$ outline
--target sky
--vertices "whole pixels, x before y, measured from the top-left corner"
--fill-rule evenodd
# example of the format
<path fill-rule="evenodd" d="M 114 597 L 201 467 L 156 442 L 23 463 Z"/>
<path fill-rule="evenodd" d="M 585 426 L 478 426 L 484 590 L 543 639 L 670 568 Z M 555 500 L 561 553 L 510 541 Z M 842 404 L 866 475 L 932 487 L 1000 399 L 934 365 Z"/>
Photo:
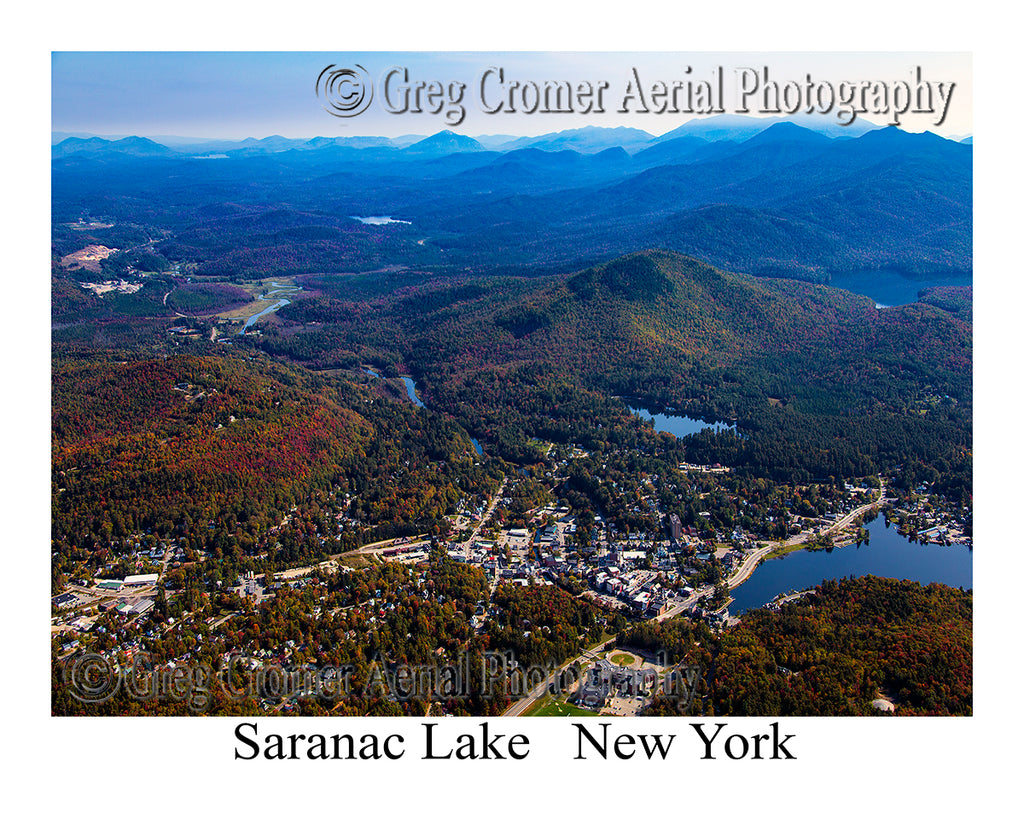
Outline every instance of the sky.
<path fill-rule="evenodd" d="M 797 82 L 789 91 L 793 105 L 833 106 L 821 119 L 838 123 L 840 84 L 882 81 L 891 96 L 894 82 L 918 83 L 917 68 L 934 93 L 933 113 L 900 116 L 900 126 L 912 131 L 931 130 L 944 136 L 961 137 L 973 133 L 971 54 L 960 52 L 813 53 L 809 52 L 395 52 L 373 51 L 307 52 L 118 52 L 53 51 L 51 62 L 51 127 L 54 132 L 231 139 L 277 135 L 289 137 L 431 134 L 447 128 L 472 136 L 490 134 L 535 135 L 584 126 L 630 126 L 660 136 L 702 111 L 700 98 L 678 97 L 677 110 L 656 111 L 655 85 L 708 83 L 713 90 L 710 103 L 732 113 L 745 109 L 750 115 L 762 114 L 770 88 Z M 328 91 L 318 79 L 327 67 L 363 69 L 362 86 L 340 84 L 346 93 L 369 86 L 374 92 L 362 113 L 341 117 L 327 112 Z M 607 82 L 598 113 L 595 96 L 576 98 L 574 113 L 523 112 L 535 99 L 514 86 L 543 88 L 545 82 L 587 83 L 594 89 Z M 936 83 L 955 84 L 946 105 L 941 105 Z M 881 125 L 890 119 L 862 112 L 858 118 Z M 429 83 L 437 83 L 438 95 L 428 100 Z M 890 96 L 880 105 L 890 109 L 899 103 Z M 422 82 L 418 112 L 413 89 Z M 581 112 L 589 98 L 593 110 Z"/>

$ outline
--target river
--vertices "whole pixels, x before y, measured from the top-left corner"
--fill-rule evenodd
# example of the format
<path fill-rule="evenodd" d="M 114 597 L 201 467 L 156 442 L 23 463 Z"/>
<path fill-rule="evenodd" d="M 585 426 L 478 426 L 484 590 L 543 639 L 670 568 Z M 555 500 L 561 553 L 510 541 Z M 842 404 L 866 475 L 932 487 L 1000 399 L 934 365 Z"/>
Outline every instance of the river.
<path fill-rule="evenodd" d="M 935 582 L 966 589 L 973 586 L 972 551 L 967 546 L 959 545 L 946 546 L 914 543 L 899 533 L 894 525 L 886 527 L 884 516 L 880 515 L 866 526 L 870 536 L 869 542 L 860 546 L 853 544 L 827 552 L 803 550 L 763 562 L 746 582 L 731 591 L 734 602 L 730 604 L 730 613 L 736 615 L 769 602 L 779 594 L 813 587 L 825 580 L 867 575 L 914 580 L 924 584 Z"/>
<path fill-rule="evenodd" d="M 416 384 L 414 380 L 407 376 L 400 376 L 403 382 L 408 396 L 415 406 L 420 407 L 425 407 L 425 403 L 421 399 L 418 394 Z M 477 439 L 471 438 L 470 440 L 473 448 L 477 455 L 483 456 L 483 450 L 481 445 Z M 380 374 L 364 367 L 362 371 L 367 374 L 379 378 Z"/>
<path fill-rule="evenodd" d="M 238 334 L 243 335 L 262 317 L 270 314 L 291 303 L 290 299 L 284 298 L 280 298 L 279 294 L 286 292 L 293 294 L 302 288 L 298 286 L 283 285 L 276 282 L 270 282 L 272 289 L 266 294 L 261 294 L 258 298 L 259 301 L 267 301 L 273 299 L 277 299 L 274 303 L 265 308 L 261 311 L 247 319 Z"/>
<path fill-rule="evenodd" d="M 413 379 L 407 376 L 399 376 L 404 384 L 408 396 L 414 405 L 418 407 L 425 407 L 425 405 L 418 395 L 416 385 Z M 374 370 L 363 366 L 360 368 L 363 373 L 371 376 L 375 378 L 382 378 L 381 374 Z"/>
<path fill-rule="evenodd" d="M 416 384 L 409 376 L 402 376 L 401 378 L 405 385 L 406 391 L 413 404 L 418 407 L 425 407 L 424 402 L 419 397 L 416 390 Z"/>

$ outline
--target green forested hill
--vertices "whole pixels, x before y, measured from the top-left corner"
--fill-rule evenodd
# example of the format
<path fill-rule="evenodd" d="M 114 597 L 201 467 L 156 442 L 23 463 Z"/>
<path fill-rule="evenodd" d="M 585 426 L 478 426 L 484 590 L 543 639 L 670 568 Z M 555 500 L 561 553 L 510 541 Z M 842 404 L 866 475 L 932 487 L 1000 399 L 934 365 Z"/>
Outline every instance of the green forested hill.
<path fill-rule="evenodd" d="M 680 254 L 651 250 L 565 276 L 523 280 L 480 280 L 435 284 L 420 277 L 390 291 L 368 294 L 358 277 L 318 279 L 319 296 L 280 311 L 294 325 L 285 332 L 271 332 L 260 342 L 268 352 L 287 355 L 316 367 L 367 361 L 416 374 L 431 406 L 448 413 L 501 454 L 515 459 L 529 436 L 593 442 L 603 439 L 592 405 L 615 395 L 653 407 L 737 420 L 741 437 L 704 435 L 690 442 L 696 460 L 727 463 L 782 480 L 817 480 L 901 469 L 907 481 L 940 478 L 957 492 L 969 491 L 971 376 L 971 327 L 952 313 L 924 303 L 880 310 L 868 299 L 841 290 L 794 281 L 766 280 L 719 270 Z M 559 415 L 574 419 L 572 431 L 551 422 Z"/>

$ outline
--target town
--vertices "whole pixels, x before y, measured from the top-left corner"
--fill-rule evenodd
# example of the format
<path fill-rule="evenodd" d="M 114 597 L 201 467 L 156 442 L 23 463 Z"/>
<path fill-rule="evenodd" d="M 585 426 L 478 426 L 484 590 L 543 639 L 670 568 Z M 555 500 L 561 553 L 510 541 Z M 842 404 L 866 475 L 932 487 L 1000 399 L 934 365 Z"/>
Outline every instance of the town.
<path fill-rule="evenodd" d="M 299 523 L 304 513 L 297 507 L 270 531 L 266 548 L 248 570 L 205 586 L 194 582 L 211 556 L 167 539 L 140 533 L 130 550 L 96 571 L 93 577 L 73 576 L 52 600 L 55 657 L 66 661 L 85 651 L 96 653 L 117 669 L 154 654 L 164 663 L 183 664 L 202 656 L 215 659 L 221 671 L 241 660 L 250 675 L 274 666 L 311 669 L 323 648 L 298 634 L 272 647 L 259 640 L 239 641 L 235 626 L 284 595 L 297 595 L 303 618 L 340 625 L 349 640 L 374 632 L 412 596 L 445 605 L 429 573 L 439 559 L 482 577 L 481 593 L 468 608 L 464 639 L 485 638 L 508 619 L 495 592 L 504 587 L 554 587 L 602 612 L 600 626 L 552 672 L 515 685 L 516 660 L 510 656 L 507 692 L 514 699 L 505 713 L 637 714 L 674 677 L 686 672 L 653 654 L 617 649 L 613 635 L 628 623 L 663 620 L 682 615 L 720 630 L 738 622 L 729 612 L 730 591 L 748 579 L 764 558 L 798 548 L 838 548 L 863 538 L 862 520 L 882 511 L 918 538 L 969 544 L 969 517 L 926 489 L 897 499 L 878 478 L 845 485 L 826 500 L 807 487 L 781 503 L 786 513 L 724 527 L 710 499 L 740 507 L 747 502 L 723 490 L 731 470 L 722 466 L 679 463 L 669 475 L 642 472 L 627 482 L 619 472 L 610 487 L 619 508 L 649 525 L 640 531 L 620 529 L 600 511 L 574 509 L 555 498 L 575 463 L 592 453 L 549 445 L 547 467 L 542 474 L 506 476 L 491 497 L 467 496 L 459 502 L 445 536 L 410 535 L 370 543 L 308 564 L 259 572 L 259 559 L 273 553 L 273 541 Z M 284 684 L 258 694 L 260 710 L 284 714 L 298 707 L 309 690 Z M 702 495 L 708 506 L 687 523 L 662 507 L 685 487 Z M 397 571 L 398 582 L 365 593 L 341 595 L 339 583 L 352 585 L 360 574 Z M 333 524 L 340 533 L 360 526 L 350 515 L 354 498 L 335 498 Z M 555 679 L 572 668 L 572 679 L 553 696 Z M 541 496 L 552 500 L 526 509 L 524 503 Z M 531 639 L 531 622 L 522 621 L 522 638 Z M 437 662 L 451 658 L 438 646 Z M 320 533 L 323 548 L 330 544 L 327 533 Z M 192 394 L 191 384 L 174 388 Z M 766 531 L 786 537 L 766 538 Z"/>

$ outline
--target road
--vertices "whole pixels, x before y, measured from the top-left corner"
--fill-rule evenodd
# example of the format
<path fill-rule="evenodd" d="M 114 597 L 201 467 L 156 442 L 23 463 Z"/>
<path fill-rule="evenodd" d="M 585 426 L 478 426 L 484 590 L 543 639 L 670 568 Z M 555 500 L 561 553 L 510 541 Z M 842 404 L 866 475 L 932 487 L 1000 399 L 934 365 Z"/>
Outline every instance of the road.
<path fill-rule="evenodd" d="M 163 579 L 167 572 L 172 555 L 177 547 L 167 543 L 164 547 L 164 556 L 161 562 L 158 574 L 158 584 Z"/>
<path fill-rule="evenodd" d="M 812 589 L 808 589 L 787 595 L 774 601 L 772 601 L 775 605 L 780 606 L 784 604 L 801 598 L 811 593 Z"/>
<path fill-rule="evenodd" d="M 735 588 L 747 580 L 765 556 L 777 548 L 777 543 L 760 548 L 749 554 L 744 560 L 739 569 L 727 582 L 730 589 Z M 879 497 L 875 500 L 854 509 L 841 519 L 824 530 L 821 534 L 828 534 L 846 527 L 854 520 L 869 510 L 883 504 L 886 499 L 884 484 Z M 787 539 L 784 544 L 787 547 L 806 542 L 810 535 L 810 532 L 802 532 Z"/>
<path fill-rule="evenodd" d="M 843 528 L 865 512 L 882 504 L 886 500 L 885 487 L 883 484 L 879 498 L 869 503 L 856 508 L 849 513 L 842 519 L 826 529 L 824 533 L 830 533 L 835 530 Z"/>
<path fill-rule="evenodd" d="M 596 660 L 598 653 L 614 642 L 616 638 L 612 637 L 603 642 L 584 651 L 567 661 L 554 671 L 542 682 L 535 687 L 524 697 L 517 701 L 504 712 L 501 716 L 521 716 L 532 704 L 545 695 L 550 684 L 554 681 L 557 674 L 577 661 L 586 660 Z"/>
<path fill-rule="evenodd" d="M 536 686 L 524 697 L 518 700 L 505 711 L 501 716 L 521 716 L 534 703 L 546 694 L 549 686 L 554 682 L 556 675 L 574 663 L 598 659 L 598 655 L 617 639 L 613 637 L 584 651 L 567 661 L 554 671 L 541 683 Z M 711 590 L 692 595 L 684 601 L 673 605 L 663 613 L 648 619 L 659 622 L 675 616 L 692 607 L 701 599 L 711 593 Z"/>
<path fill-rule="evenodd" d="M 500 499 L 507 482 L 507 477 L 504 477 L 501 484 L 492 499 L 486 511 L 480 520 L 465 544 L 465 557 L 469 557 L 471 547 L 482 528 L 492 515 Z"/>
<path fill-rule="evenodd" d="M 777 547 L 773 544 L 758 549 L 751 553 L 745 558 L 738 571 L 728 579 L 728 586 L 730 590 L 737 587 L 748 579 L 764 557 Z"/>

